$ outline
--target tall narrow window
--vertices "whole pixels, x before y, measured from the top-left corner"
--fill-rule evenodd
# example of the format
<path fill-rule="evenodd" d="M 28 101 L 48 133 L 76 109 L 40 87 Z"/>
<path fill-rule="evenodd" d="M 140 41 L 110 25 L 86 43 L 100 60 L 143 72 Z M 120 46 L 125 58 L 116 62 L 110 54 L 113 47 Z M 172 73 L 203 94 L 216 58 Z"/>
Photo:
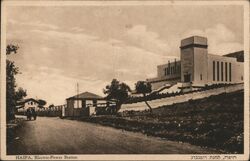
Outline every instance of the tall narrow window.
<path fill-rule="evenodd" d="M 215 61 L 213 61 L 213 81 L 215 81 Z"/>
<path fill-rule="evenodd" d="M 202 80 L 202 74 L 200 74 L 200 80 Z"/>
<path fill-rule="evenodd" d="M 223 66 L 223 62 L 221 62 L 221 80 L 222 82 L 224 77 Z"/>
<path fill-rule="evenodd" d="M 82 106 L 82 101 L 80 100 L 74 100 L 74 108 L 81 108 Z"/>
<path fill-rule="evenodd" d="M 232 76 L 231 67 L 231 63 L 229 63 L 229 81 L 231 82 L 232 81 L 231 76 Z"/>
<path fill-rule="evenodd" d="M 217 81 L 221 80 L 219 79 L 220 75 L 219 70 L 220 72 L 219 67 L 219 62 L 217 60 Z"/>
<path fill-rule="evenodd" d="M 225 80 L 227 83 L 228 79 L 228 70 L 227 61 L 225 64 Z"/>

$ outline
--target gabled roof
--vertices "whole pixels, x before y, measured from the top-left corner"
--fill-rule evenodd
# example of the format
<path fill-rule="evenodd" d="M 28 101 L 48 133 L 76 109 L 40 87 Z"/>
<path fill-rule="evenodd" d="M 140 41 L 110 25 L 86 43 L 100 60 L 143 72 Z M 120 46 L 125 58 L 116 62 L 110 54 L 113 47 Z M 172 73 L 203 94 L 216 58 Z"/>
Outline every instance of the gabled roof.
<path fill-rule="evenodd" d="M 31 101 L 38 103 L 39 103 L 36 99 L 30 98 L 26 99 L 24 99 L 16 102 L 18 103 L 16 104 L 20 105 L 25 103 Z"/>
<path fill-rule="evenodd" d="M 20 105 L 17 105 L 16 107 L 17 109 L 25 107 L 24 106 L 24 104 Z"/>
<path fill-rule="evenodd" d="M 96 100 L 100 99 L 98 100 L 104 99 L 104 98 L 100 96 L 93 93 L 87 92 L 87 91 L 80 94 L 67 98 L 67 100 L 70 99 L 98 99 Z"/>

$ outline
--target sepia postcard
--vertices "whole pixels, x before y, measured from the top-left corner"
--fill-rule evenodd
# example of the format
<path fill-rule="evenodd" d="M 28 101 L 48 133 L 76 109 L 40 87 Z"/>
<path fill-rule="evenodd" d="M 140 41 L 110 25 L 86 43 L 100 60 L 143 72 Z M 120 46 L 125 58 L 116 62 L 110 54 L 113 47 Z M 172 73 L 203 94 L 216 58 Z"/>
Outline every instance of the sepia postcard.
<path fill-rule="evenodd" d="M 1 160 L 198 160 L 249 160 L 249 1 L 245 0 L 212 1 L 198 0 L 189 1 L 181 0 L 143 0 L 139 1 L 133 0 L 124 1 L 110 0 L 83 1 L 77 0 L 44 0 L 2 0 L 1 5 L 1 105 Z"/>

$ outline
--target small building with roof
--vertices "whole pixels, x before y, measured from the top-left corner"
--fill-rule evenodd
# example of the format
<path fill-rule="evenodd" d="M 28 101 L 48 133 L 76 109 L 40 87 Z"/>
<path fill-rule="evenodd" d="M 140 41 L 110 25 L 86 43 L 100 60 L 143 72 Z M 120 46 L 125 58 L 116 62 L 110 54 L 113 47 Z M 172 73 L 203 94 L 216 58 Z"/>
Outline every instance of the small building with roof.
<path fill-rule="evenodd" d="M 97 105 L 105 104 L 105 106 L 107 102 L 105 98 L 96 94 L 89 92 L 86 91 L 77 95 L 67 98 L 66 101 L 67 106 L 65 109 L 65 113 L 62 115 L 67 116 L 90 116 L 90 115 L 95 113 L 95 107 L 97 107 Z"/>
<path fill-rule="evenodd" d="M 18 112 L 24 112 L 28 109 L 31 108 L 35 109 L 36 112 L 39 108 L 39 103 L 36 99 L 30 98 L 27 99 L 25 99 L 18 101 L 16 107 Z"/>

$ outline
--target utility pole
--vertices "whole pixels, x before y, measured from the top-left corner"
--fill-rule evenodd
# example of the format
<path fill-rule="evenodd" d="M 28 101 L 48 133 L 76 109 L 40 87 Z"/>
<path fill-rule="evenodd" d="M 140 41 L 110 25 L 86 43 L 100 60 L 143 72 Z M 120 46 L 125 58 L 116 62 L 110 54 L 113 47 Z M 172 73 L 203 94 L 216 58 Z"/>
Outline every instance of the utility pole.
<path fill-rule="evenodd" d="M 79 99 L 78 101 L 79 97 L 79 85 L 77 81 L 77 108 L 79 108 Z"/>

